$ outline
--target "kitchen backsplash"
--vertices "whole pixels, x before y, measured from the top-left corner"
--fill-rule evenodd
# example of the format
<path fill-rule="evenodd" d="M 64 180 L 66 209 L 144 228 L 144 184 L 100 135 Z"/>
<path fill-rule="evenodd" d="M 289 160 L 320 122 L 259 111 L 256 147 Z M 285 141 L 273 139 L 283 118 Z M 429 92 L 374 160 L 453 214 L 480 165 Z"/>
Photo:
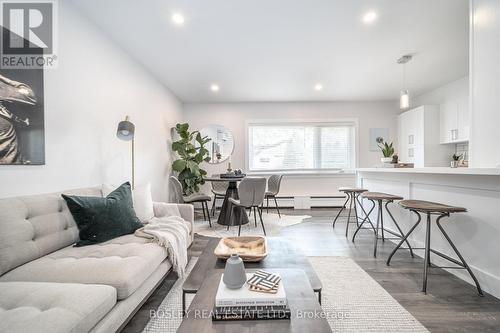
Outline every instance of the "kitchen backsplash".
<path fill-rule="evenodd" d="M 469 146 L 468 142 L 463 142 L 465 143 L 459 143 L 455 144 L 455 153 L 459 155 L 462 155 L 464 160 L 468 161 L 469 157 Z"/>

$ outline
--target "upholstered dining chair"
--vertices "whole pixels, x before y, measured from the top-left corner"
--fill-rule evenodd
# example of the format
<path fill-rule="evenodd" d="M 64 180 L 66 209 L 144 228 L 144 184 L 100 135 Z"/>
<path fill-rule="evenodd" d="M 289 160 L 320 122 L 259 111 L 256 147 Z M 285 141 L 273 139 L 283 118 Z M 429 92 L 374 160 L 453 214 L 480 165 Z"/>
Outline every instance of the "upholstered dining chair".
<path fill-rule="evenodd" d="M 257 228 L 257 215 L 258 213 L 262 227 L 264 235 L 266 235 L 264 224 L 262 218 L 262 213 L 259 208 L 263 203 L 265 195 L 266 185 L 266 178 L 254 178 L 248 177 L 243 179 L 238 187 L 239 199 L 229 198 L 229 202 L 231 203 L 230 214 L 230 220 L 231 220 L 233 208 L 236 207 L 240 207 L 253 209 L 253 213 L 254 217 L 255 225 Z M 241 224 L 240 222 L 238 232 L 238 236 L 240 236 L 241 230 Z"/>
<path fill-rule="evenodd" d="M 267 213 L 269 213 L 269 200 L 270 198 L 274 199 L 274 200 L 279 217 L 280 219 L 281 217 L 279 207 L 277 203 L 276 197 L 278 194 L 280 190 L 281 181 L 284 175 L 280 175 L 276 174 L 277 175 L 272 175 L 268 178 L 267 183 L 267 190 L 265 194 L 265 198 L 267 202 Z"/>
<path fill-rule="evenodd" d="M 211 184 L 211 191 L 214 195 L 214 198 L 212 206 L 212 216 L 215 216 L 216 206 L 216 200 L 219 199 L 224 199 L 229 185 L 229 182 L 225 181 L 212 181 Z M 213 174 L 211 178 L 217 178 L 221 175 L 217 174 Z"/>
<path fill-rule="evenodd" d="M 171 176 L 170 181 L 173 187 L 176 200 L 176 203 L 186 203 L 193 204 L 197 202 L 201 203 L 202 207 L 203 214 L 205 221 L 208 217 L 210 227 L 212 227 L 211 222 L 210 213 L 208 207 L 208 203 L 211 199 L 211 197 L 203 193 L 196 193 L 186 196 L 183 193 L 182 185 L 180 182 L 175 176 Z"/>

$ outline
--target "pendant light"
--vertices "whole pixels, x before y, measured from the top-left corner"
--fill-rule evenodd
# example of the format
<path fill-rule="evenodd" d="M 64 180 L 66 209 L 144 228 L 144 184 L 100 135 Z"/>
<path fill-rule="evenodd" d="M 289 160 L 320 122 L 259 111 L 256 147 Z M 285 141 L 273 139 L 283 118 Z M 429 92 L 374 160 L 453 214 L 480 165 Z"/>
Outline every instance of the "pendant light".
<path fill-rule="evenodd" d="M 409 91 L 406 89 L 400 91 L 400 109 L 404 110 L 409 109 L 410 105 L 409 100 Z"/>
<path fill-rule="evenodd" d="M 403 69 L 403 88 L 400 93 L 400 109 L 405 110 L 410 108 L 410 99 L 409 92 L 406 86 L 406 63 L 407 63 L 412 59 L 412 55 L 403 55 L 402 57 L 397 60 L 397 63 L 402 65 Z"/>

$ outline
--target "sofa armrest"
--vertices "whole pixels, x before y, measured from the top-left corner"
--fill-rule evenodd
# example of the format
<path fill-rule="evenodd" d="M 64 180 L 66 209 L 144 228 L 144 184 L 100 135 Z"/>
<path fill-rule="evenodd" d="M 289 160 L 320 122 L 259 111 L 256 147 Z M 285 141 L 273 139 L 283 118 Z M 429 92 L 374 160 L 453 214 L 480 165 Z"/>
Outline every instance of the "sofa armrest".
<path fill-rule="evenodd" d="M 191 231 L 190 235 L 191 239 L 191 243 L 194 239 L 194 209 L 193 205 L 189 204 L 182 204 L 159 202 L 154 202 L 153 205 L 155 217 L 160 217 L 164 216 L 168 214 L 172 214 L 172 210 L 176 211 L 176 207 L 179 212 L 181 217 L 186 221 L 190 223 L 191 227 Z"/>

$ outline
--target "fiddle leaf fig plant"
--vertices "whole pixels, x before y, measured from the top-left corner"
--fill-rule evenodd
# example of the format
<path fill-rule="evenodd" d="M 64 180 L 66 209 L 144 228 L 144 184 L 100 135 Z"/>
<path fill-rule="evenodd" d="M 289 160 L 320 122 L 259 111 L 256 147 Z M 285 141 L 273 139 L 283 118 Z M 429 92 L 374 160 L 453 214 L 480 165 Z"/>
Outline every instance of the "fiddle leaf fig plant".
<path fill-rule="evenodd" d="M 180 138 L 180 139 L 172 143 L 172 150 L 178 154 L 179 158 L 173 162 L 172 169 L 178 173 L 178 178 L 183 188 L 184 195 L 190 195 L 199 191 L 199 185 L 204 184 L 204 177 L 208 173 L 200 167 L 201 163 L 210 161 L 209 150 L 204 147 L 211 139 L 206 136 L 202 137 L 199 131 L 189 131 L 189 124 L 185 123 L 175 125 L 175 129 Z"/>
<path fill-rule="evenodd" d="M 393 156 L 395 151 L 392 141 L 390 144 L 384 141 L 385 140 L 381 137 L 378 137 L 376 140 L 377 144 L 378 142 L 378 147 L 381 149 L 382 153 L 385 158 L 389 158 Z"/>

